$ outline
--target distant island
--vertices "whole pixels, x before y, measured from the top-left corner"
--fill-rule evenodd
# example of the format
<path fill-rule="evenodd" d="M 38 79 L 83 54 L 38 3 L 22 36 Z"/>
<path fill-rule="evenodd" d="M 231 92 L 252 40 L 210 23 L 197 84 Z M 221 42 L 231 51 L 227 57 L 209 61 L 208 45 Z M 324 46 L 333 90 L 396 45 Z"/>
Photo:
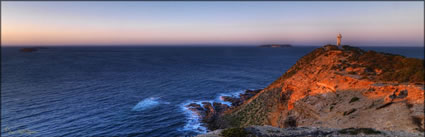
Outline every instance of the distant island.
<path fill-rule="evenodd" d="M 38 50 L 37 48 L 22 48 L 21 47 L 20 52 L 34 52 Z"/>
<path fill-rule="evenodd" d="M 29 48 L 22 48 L 21 47 L 20 52 L 34 52 L 39 50 L 40 49 L 47 49 L 47 47 L 31 47 Z"/>
<path fill-rule="evenodd" d="M 288 44 L 268 44 L 264 45 L 260 45 L 259 47 L 274 48 L 283 48 L 294 47 L 292 45 Z"/>

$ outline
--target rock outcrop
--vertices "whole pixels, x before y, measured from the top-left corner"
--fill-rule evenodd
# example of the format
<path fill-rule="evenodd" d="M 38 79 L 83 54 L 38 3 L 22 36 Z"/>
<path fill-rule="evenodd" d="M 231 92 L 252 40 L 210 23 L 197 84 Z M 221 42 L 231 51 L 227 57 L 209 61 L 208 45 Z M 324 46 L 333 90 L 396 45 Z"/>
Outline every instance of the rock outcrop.
<path fill-rule="evenodd" d="M 416 133 L 402 132 L 376 130 L 369 128 L 348 128 L 344 129 L 326 128 L 307 127 L 285 128 L 280 128 L 269 126 L 249 126 L 245 128 L 236 128 L 222 129 L 207 133 L 208 134 L 199 135 L 196 137 L 242 137 L 240 136 L 249 137 L 343 137 L 354 137 L 358 136 L 367 137 L 386 137 L 390 136 L 403 137 L 423 137 L 425 133 Z"/>
<path fill-rule="evenodd" d="M 221 99 L 224 101 L 231 102 L 231 106 L 225 104 L 214 102 L 201 102 L 201 104 L 193 103 L 186 105 L 185 107 L 194 112 L 199 116 L 201 117 L 201 121 L 203 122 L 204 126 L 208 127 L 210 129 L 217 129 L 216 125 L 220 125 L 217 120 L 221 114 L 225 113 L 224 112 L 239 106 L 245 102 L 247 100 L 254 96 L 262 90 L 260 89 L 256 89 L 258 90 L 247 90 L 243 93 L 239 94 L 239 97 L 226 96 L 222 96 Z"/>
<path fill-rule="evenodd" d="M 408 58 L 398 55 L 362 50 L 358 48 L 347 46 L 339 47 L 332 45 L 328 45 L 319 48 L 304 56 L 281 77 L 252 97 L 241 102 L 234 99 L 226 99 L 236 106 L 223 109 L 219 112 L 215 111 L 213 119 L 209 119 L 208 128 L 212 130 L 233 127 L 245 127 L 253 125 L 269 125 L 280 128 L 297 127 L 346 128 L 369 128 L 390 131 L 424 132 L 424 63 L 423 59 Z"/>
<path fill-rule="evenodd" d="M 221 97 L 223 101 L 231 102 L 232 103 L 231 106 L 236 107 L 236 106 L 240 106 L 244 102 L 257 94 L 262 90 L 260 89 L 256 89 L 258 90 L 247 90 L 242 94 L 239 95 L 239 97 L 223 96 Z"/>

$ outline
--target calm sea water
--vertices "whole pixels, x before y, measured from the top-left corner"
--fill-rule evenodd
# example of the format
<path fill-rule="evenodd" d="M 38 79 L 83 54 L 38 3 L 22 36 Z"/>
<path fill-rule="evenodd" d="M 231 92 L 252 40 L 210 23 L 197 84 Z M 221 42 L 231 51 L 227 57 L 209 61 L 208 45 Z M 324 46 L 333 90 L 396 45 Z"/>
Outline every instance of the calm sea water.
<path fill-rule="evenodd" d="M 241 47 L 53 47 L 30 53 L 21 53 L 18 48 L 2 47 L 1 78 L 1 120 L 2 136 L 38 136 L 42 137 L 59 136 L 187 136 L 205 133 L 206 129 L 200 125 L 196 116 L 184 108 L 185 104 L 198 101 L 220 101 L 219 96 L 237 93 L 247 89 L 256 89 L 265 87 L 276 79 L 294 64 L 301 57 L 317 47 L 271 48 Z M 374 50 L 400 54 L 410 57 L 423 58 L 423 48 L 367 47 Z"/>

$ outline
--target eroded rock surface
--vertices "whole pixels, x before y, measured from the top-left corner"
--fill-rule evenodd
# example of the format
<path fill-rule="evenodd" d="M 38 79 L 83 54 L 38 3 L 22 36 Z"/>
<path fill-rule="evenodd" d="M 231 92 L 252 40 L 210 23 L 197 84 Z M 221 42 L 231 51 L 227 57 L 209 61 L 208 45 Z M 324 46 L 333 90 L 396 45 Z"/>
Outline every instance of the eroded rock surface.
<path fill-rule="evenodd" d="M 216 129 L 221 128 L 216 126 L 216 125 L 220 125 L 217 120 L 219 116 L 223 114 L 224 112 L 241 105 L 242 104 L 247 100 L 259 93 L 262 89 L 259 89 L 255 90 L 247 90 L 243 93 L 239 94 L 239 97 L 227 96 L 223 96 L 221 97 L 223 101 L 231 102 L 231 106 L 224 104 L 216 102 L 201 102 L 201 104 L 193 103 L 186 105 L 185 107 L 194 112 L 198 115 L 200 116 L 201 120 L 205 125 L 207 127 L 210 129 Z"/>
<path fill-rule="evenodd" d="M 366 137 L 422 137 L 425 135 L 422 133 L 411 133 L 399 131 L 387 131 L 377 130 L 369 128 L 348 128 L 344 129 L 328 128 L 306 127 L 286 128 L 280 128 L 269 126 L 250 126 L 242 129 L 245 131 L 245 136 L 250 137 L 355 137 L 359 136 Z M 198 137 L 224 137 L 223 132 L 227 132 L 225 131 L 229 129 L 222 129 L 214 131 L 201 135 L 196 136 Z"/>
<path fill-rule="evenodd" d="M 246 127 L 252 125 L 269 125 L 282 128 L 303 126 L 304 127 L 343 128 L 371 128 L 379 130 L 415 132 L 424 132 L 424 63 L 423 59 L 406 58 L 402 56 L 371 51 L 364 51 L 358 48 L 347 46 L 340 48 L 332 45 L 328 45 L 317 49 L 304 56 L 282 76 L 263 90 L 243 101 L 232 98 L 225 98 L 236 106 L 216 115 L 214 122 L 208 124 L 210 129 L 214 129 L 234 127 Z"/>

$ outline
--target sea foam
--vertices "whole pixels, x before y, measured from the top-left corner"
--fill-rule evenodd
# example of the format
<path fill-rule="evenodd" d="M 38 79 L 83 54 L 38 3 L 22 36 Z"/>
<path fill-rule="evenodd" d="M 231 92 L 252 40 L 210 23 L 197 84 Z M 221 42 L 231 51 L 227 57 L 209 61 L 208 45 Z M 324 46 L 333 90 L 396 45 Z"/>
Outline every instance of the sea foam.
<path fill-rule="evenodd" d="M 151 97 L 149 98 L 143 99 L 142 101 L 138 102 L 139 103 L 135 105 L 132 109 L 132 111 L 142 111 L 144 110 L 153 108 L 161 104 L 169 104 L 168 102 L 164 102 L 160 101 L 158 97 Z"/>
<path fill-rule="evenodd" d="M 209 101 L 188 101 L 185 103 L 181 104 L 181 107 L 182 109 L 185 113 L 188 120 L 187 121 L 185 126 L 181 129 L 178 130 L 183 131 L 190 131 L 203 134 L 207 132 L 208 131 L 206 127 L 202 125 L 202 124 L 200 121 L 200 116 L 198 115 L 194 112 L 190 110 L 185 106 L 188 105 L 191 103 L 201 104 L 201 102 L 211 102 Z"/>
<path fill-rule="evenodd" d="M 203 134 L 207 133 L 208 131 L 207 127 L 204 126 L 201 122 L 201 117 L 195 112 L 192 111 L 187 108 L 186 105 L 188 105 L 192 103 L 198 104 L 202 106 L 202 102 L 208 102 L 212 104 L 212 103 L 217 102 L 231 106 L 231 103 L 223 100 L 222 98 L 223 96 L 227 96 L 239 98 L 241 93 L 244 93 L 244 90 L 236 90 L 238 91 L 227 93 L 220 93 L 215 99 L 211 100 L 205 100 L 199 101 L 189 100 L 184 103 L 180 106 L 185 113 L 188 120 L 187 119 L 186 125 L 179 131 L 190 131 Z"/>

